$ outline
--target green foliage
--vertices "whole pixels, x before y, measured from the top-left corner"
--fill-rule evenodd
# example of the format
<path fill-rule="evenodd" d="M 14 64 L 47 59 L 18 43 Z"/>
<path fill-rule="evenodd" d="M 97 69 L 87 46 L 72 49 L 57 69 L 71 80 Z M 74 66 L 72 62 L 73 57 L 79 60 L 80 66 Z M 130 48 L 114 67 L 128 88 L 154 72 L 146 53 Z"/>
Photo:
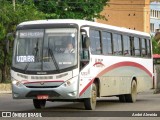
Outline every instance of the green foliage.
<path fill-rule="evenodd" d="M 80 19 L 93 20 L 95 18 L 104 18 L 104 16 L 100 15 L 100 13 L 103 9 L 104 6 L 106 6 L 108 0 L 74 0 L 76 1 L 70 0 L 37 0 L 35 3 L 35 4 L 38 8 L 38 9 L 44 13 L 47 19 L 65 19 L 69 18 L 76 19 Z"/>
<path fill-rule="evenodd" d="M 43 13 L 37 11 L 36 7 L 35 7 L 33 2 L 31 1 L 33 0 L 28 0 L 28 4 L 20 4 L 22 3 L 16 4 L 15 9 L 15 11 L 12 4 L 13 3 L 8 2 L 4 0 L 3 0 L 0 5 L 0 32 L 1 30 L 0 35 L 0 40 L 4 40 L 6 36 L 6 34 L 11 32 L 15 31 L 16 25 L 23 21 L 33 20 L 37 19 L 41 19 L 44 18 L 43 15 L 44 17 Z"/>
<path fill-rule="evenodd" d="M 153 54 L 160 54 L 160 45 L 159 41 L 158 41 L 152 36 L 151 38 L 152 42 L 152 46 Z"/>
<path fill-rule="evenodd" d="M 6 31 L 2 23 L 0 23 L 0 40 L 2 40 L 5 36 L 6 35 Z"/>
<path fill-rule="evenodd" d="M 16 22 L 20 23 L 20 22 L 32 20 L 43 19 L 44 18 L 44 14 L 43 13 L 38 11 L 35 6 L 33 2 L 31 1 L 33 0 L 29 0 L 28 3 L 18 4 L 16 4 L 16 13 L 15 17 L 17 18 L 16 21 Z"/>
<path fill-rule="evenodd" d="M 5 40 L 9 38 L 7 38 L 7 33 L 11 33 L 15 32 L 16 27 L 20 22 L 32 20 L 48 18 L 46 19 L 79 19 L 94 20 L 94 18 L 104 18 L 104 16 L 101 16 L 100 13 L 103 9 L 104 5 L 105 7 L 108 0 L 57 0 L 14 0 L 16 1 L 15 10 L 12 3 L 12 0 L 0 0 L 0 54 L 0 72 L 2 75 L 2 81 L 0 77 L 0 82 L 4 82 L 5 82 L 6 78 L 6 74 L 9 75 L 9 70 L 11 63 L 11 56 L 13 43 L 13 39 L 10 39 L 10 51 L 7 55 L 5 48 Z"/>
<path fill-rule="evenodd" d="M 5 40 L 10 38 L 7 38 L 7 33 L 11 33 L 15 32 L 16 27 L 20 22 L 25 21 L 31 20 L 42 19 L 44 18 L 44 14 L 43 13 L 38 11 L 35 6 L 33 0 L 27 0 L 27 4 L 26 4 L 22 2 L 18 2 L 18 0 L 17 0 L 16 5 L 14 10 L 14 8 L 11 2 L 12 1 L 6 0 L 0 0 L 0 54 L 0 73 L 2 74 L 2 78 L 0 78 L 0 82 L 5 82 L 5 81 L 9 75 L 9 71 L 8 73 L 11 63 L 11 56 L 13 43 L 13 39 L 14 38 L 10 39 L 10 51 L 8 54 L 6 53 L 5 44 Z"/>

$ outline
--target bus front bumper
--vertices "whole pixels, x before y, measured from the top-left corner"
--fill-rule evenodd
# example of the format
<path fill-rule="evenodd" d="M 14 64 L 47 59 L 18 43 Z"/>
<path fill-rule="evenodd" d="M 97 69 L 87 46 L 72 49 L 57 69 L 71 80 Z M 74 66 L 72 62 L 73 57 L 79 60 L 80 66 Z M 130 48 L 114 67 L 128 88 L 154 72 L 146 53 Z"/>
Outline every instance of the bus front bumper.
<path fill-rule="evenodd" d="M 77 84 L 73 84 L 69 86 L 68 87 L 65 83 L 59 86 L 60 87 L 52 88 L 29 88 L 22 84 L 17 85 L 12 83 L 12 93 L 13 99 L 38 99 L 38 96 L 48 96 L 48 99 L 76 99 L 78 95 L 77 90 Z"/>

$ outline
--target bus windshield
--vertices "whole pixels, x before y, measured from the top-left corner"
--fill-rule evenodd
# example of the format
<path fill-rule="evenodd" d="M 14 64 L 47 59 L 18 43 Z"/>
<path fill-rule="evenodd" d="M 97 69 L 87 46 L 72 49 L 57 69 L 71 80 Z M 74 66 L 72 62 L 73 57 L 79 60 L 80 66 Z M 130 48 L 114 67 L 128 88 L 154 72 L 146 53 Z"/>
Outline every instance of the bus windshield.
<path fill-rule="evenodd" d="M 77 29 L 75 28 L 56 28 L 52 29 L 36 29 L 18 30 L 16 34 L 15 44 L 13 57 L 13 61 L 12 67 L 22 70 L 27 71 L 50 71 L 57 70 L 57 71 L 71 67 L 75 66 L 77 63 Z"/>

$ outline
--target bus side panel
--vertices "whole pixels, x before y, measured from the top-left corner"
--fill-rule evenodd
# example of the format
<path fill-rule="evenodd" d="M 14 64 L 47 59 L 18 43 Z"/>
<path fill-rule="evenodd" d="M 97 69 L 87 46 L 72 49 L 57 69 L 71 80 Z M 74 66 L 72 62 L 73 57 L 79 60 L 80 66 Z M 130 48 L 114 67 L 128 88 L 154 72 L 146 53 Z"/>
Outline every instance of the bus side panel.
<path fill-rule="evenodd" d="M 115 77 L 112 76 L 108 77 L 103 77 L 103 79 L 101 81 L 101 85 L 100 89 L 101 87 L 100 92 L 100 96 L 109 96 L 121 94 L 125 94 L 130 92 L 130 90 L 129 86 L 126 85 L 129 84 L 130 84 L 131 80 L 130 81 L 130 77 Z"/>
<path fill-rule="evenodd" d="M 101 94 L 99 95 L 104 96 L 116 95 L 123 94 L 129 94 L 131 91 L 131 83 L 133 79 L 136 79 L 138 88 L 137 91 L 139 92 L 144 91 L 151 88 L 152 79 L 151 78 L 147 73 L 140 69 L 135 67 L 125 66 L 124 67 L 116 68 L 108 72 L 101 77 L 100 76 L 101 81 L 100 88 L 101 88 L 100 92 Z"/>
<path fill-rule="evenodd" d="M 153 68 L 152 59 L 134 58 L 127 57 L 109 56 L 106 56 L 108 57 L 96 55 L 98 56 L 92 56 L 91 59 L 90 63 L 86 66 L 84 67 L 80 73 L 79 95 L 80 98 L 90 97 L 89 88 L 96 77 L 100 80 L 100 86 L 99 84 L 100 92 L 100 96 L 110 96 L 114 95 L 127 94 L 131 93 L 131 83 L 134 78 L 137 82 L 137 92 L 140 92 L 151 89 L 153 80 L 152 79 L 152 74 Z M 87 90 L 88 90 L 87 94 L 84 95 L 86 96 L 80 96 Z"/>
<path fill-rule="evenodd" d="M 147 76 L 143 77 L 137 77 L 137 83 L 138 85 L 137 92 L 142 92 L 150 89 L 154 86 L 152 85 L 153 83 L 153 79 L 150 77 Z"/>

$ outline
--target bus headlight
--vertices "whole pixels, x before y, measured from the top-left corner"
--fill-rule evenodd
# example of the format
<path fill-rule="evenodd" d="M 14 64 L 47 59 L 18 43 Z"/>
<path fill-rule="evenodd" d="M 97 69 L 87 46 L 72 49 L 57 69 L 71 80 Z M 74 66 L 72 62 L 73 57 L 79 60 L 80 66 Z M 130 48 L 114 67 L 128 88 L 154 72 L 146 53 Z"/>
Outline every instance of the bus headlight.
<path fill-rule="evenodd" d="M 12 84 L 18 86 L 22 85 L 21 84 L 21 82 L 13 78 L 12 79 Z"/>
<path fill-rule="evenodd" d="M 74 78 L 67 80 L 64 84 L 65 87 L 70 86 L 74 84 L 75 84 L 76 80 L 77 82 L 77 77 L 74 77 Z"/>
<path fill-rule="evenodd" d="M 70 81 L 69 79 L 66 83 L 67 86 L 70 86 L 72 83 L 71 79 Z"/>

